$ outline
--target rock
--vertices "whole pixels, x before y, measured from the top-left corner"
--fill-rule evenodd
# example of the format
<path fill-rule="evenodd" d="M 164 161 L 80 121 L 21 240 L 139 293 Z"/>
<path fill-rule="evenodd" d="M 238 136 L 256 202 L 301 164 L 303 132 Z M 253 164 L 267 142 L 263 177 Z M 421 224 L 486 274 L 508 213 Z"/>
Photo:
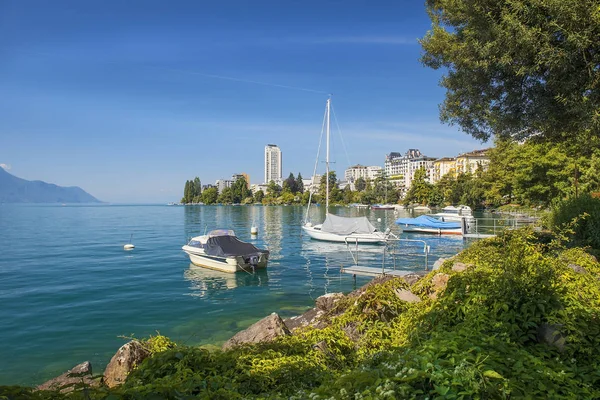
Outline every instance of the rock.
<path fill-rule="evenodd" d="M 412 286 L 424 276 L 424 273 L 411 273 L 402 277 L 408 284 L 408 285 Z"/>
<path fill-rule="evenodd" d="M 299 316 L 292 317 L 284 320 L 284 323 L 288 329 L 288 330 L 292 332 L 299 328 L 315 324 L 318 319 L 325 314 L 323 311 L 314 308 L 309 310 L 303 314 Z"/>
<path fill-rule="evenodd" d="M 433 299 L 437 299 L 438 294 L 446 288 L 449 277 L 450 276 L 444 273 L 439 273 L 435 275 L 434 275 L 431 282 L 432 284 L 432 288 L 434 291 L 434 293 L 431 293 L 429 297 Z"/>
<path fill-rule="evenodd" d="M 445 258 L 440 258 L 433 264 L 433 268 L 431 269 L 435 270 L 439 269 L 446 260 Z"/>
<path fill-rule="evenodd" d="M 555 324 L 542 323 L 537 330 L 537 336 L 538 342 L 549 345 L 555 347 L 562 352 L 565 347 L 566 341 L 565 337 L 561 334 L 560 329 L 563 325 Z"/>
<path fill-rule="evenodd" d="M 262 319 L 245 330 L 238 333 L 222 345 L 223 350 L 227 350 L 241 344 L 267 342 L 271 341 L 278 337 L 292 334 L 278 314 L 272 312 L 272 314 Z"/>
<path fill-rule="evenodd" d="M 62 393 L 68 393 L 74 391 L 77 385 L 83 385 L 92 387 L 96 387 L 100 385 L 99 381 L 92 379 L 92 367 L 90 362 L 87 361 L 74 367 L 63 374 L 48 381 L 36 387 L 37 390 L 58 390 Z"/>
<path fill-rule="evenodd" d="M 577 273 L 582 274 L 587 274 L 587 270 L 584 268 L 576 264 L 570 264 L 567 266 Z"/>
<path fill-rule="evenodd" d="M 461 262 L 455 262 L 452 267 L 452 271 L 457 272 L 462 272 L 468 268 L 469 267 L 468 265 Z"/>
<path fill-rule="evenodd" d="M 333 309 L 336 303 L 344 297 L 343 293 L 329 293 L 316 298 L 316 305 L 317 309 L 327 312 Z"/>
<path fill-rule="evenodd" d="M 120 348 L 112 358 L 106 368 L 104 374 L 104 383 L 110 388 L 117 386 L 125 382 L 126 379 L 130 372 L 146 358 L 150 355 L 150 351 L 143 347 L 139 341 L 134 340 L 127 343 Z"/>
<path fill-rule="evenodd" d="M 409 290 L 401 289 L 396 289 L 395 292 L 399 299 L 410 303 L 415 303 L 421 302 L 421 299 L 410 291 Z"/>

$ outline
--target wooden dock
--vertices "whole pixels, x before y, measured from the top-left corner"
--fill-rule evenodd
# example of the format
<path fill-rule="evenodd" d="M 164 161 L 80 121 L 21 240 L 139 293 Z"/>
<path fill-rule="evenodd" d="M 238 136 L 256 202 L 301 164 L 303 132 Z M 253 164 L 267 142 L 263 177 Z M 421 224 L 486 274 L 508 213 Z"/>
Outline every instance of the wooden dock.
<path fill-rule="evenodd" d="M 355 265 L 348 267 L 342 267 L 341 272 L 354 275 L 372 276 L 374 277 L 382 275 L 399 276 L 404 276 L 408 274 L 414 273 L 415 271 L 396 270 L 391 268 L 371 267 Z"/>

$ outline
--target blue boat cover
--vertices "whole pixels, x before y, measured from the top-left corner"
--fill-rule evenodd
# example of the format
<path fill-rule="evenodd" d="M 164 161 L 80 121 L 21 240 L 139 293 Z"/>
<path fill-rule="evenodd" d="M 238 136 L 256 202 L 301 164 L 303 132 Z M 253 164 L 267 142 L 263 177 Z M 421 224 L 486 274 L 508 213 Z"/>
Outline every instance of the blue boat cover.
<path fill-rule="evenodd" d="M 415 218 L 400 218 L 396 220 L 396 224 L 403 225 L 408 225 L 428 228 L 451 229 L 461 228 L 461 222 L 444 222 L 438 219 L 426 215 L 422 215 Z"/>

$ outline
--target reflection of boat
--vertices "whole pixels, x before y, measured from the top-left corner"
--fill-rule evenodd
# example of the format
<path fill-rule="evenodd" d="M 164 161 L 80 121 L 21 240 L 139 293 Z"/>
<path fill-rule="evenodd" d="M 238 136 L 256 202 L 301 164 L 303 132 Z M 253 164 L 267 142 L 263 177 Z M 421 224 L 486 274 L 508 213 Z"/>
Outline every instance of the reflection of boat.
<path fill-rule="evenodd" d="M 181 248 L 190 256 L 190 261 L 196 265 L 226 272 L 230 272 L 245 271 L 250 272 L 257 268 L 266 268 L 270 251 L 260 249 L 249 243 L 243 242 L 236 237 L 233 230 L 220 229 L 214 230 L 205 235 L 192 238 L 189 243 Z"/>
<path fill-rule="evenodd" d="M 460 222 L 464 217 L 468 220 L 474 220 L 471 208 L 468 206 L 461 205 L 457 207 L 451 206 L 444 207 L 440 213 L 431 214 L 432 217 L 437 218 L 445 222 L 450 221 L 456 221 Z"/>
<path fill-rule="evenodd" d="M 188 269 L 184 273 L 184 277 L 193 285 L 191 289 L 199 290 L 204 292 L 211 291 L 217 291 L 225 289 L 234 289 L 238 287 L 249 286 L 262 286 L 266 285 L 268 281 L 268 277 L 266 269 L 259 270 L 254 274 L 232 274 L 197 266 L 190 262 Z"/>
<path fill-rule="evenodd" d="M 463 224 L 460 222 L 445 222 L 427 215 L 422 215 L 415 218 L 398 218 L 395 223 L 402 227 L 404 232 L 430 233 L 435 234 L 448 234 L 463 235 Z"/>
<path fill-rule="evenodd" d="M 326 187 L 326 216 L 325 220 L 322 224 L 312 225 L 308 220 L 308 214 L 311 202 L 310 197 L 308 204 L 305 223 L 302 229 L 313 239 L 322 241 L 360 243 L 385 243 L 385 242 L 390 231 L 380 232 L 370 223 L 366 217 L 342 217 L 329 214 L 329 154 L 330 132 L 330 120 L 331 98 L 328 98 L 326 105 L 325 117 L 326 139 L 326 173 L 325 177 Z"/>

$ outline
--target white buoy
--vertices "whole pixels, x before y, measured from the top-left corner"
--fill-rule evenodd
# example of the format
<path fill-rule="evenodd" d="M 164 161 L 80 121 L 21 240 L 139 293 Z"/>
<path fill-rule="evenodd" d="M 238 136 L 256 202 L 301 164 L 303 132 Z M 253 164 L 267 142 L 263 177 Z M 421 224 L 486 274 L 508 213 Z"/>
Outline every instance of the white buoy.
<path fill-rule="evenodd" d="M 131 243 L 133 233 L 132 235 L 131 233 L 130 239 L 130 243 L 123 246 L 124 250 L 131 250 L 135 248 L 136 247 L 132 244 Z"/>
<path fill-rule="evenodd" d="M 380 222 L 381 222 L 381 218 L 377 218 L 377 221 Z"/>
<path fill-rule="evenodd" d="M 251 229 L 251 234 L 253 235 L 257 235 L 258 231 L 258 228 L 256 226 L 252 226 Z"/>

